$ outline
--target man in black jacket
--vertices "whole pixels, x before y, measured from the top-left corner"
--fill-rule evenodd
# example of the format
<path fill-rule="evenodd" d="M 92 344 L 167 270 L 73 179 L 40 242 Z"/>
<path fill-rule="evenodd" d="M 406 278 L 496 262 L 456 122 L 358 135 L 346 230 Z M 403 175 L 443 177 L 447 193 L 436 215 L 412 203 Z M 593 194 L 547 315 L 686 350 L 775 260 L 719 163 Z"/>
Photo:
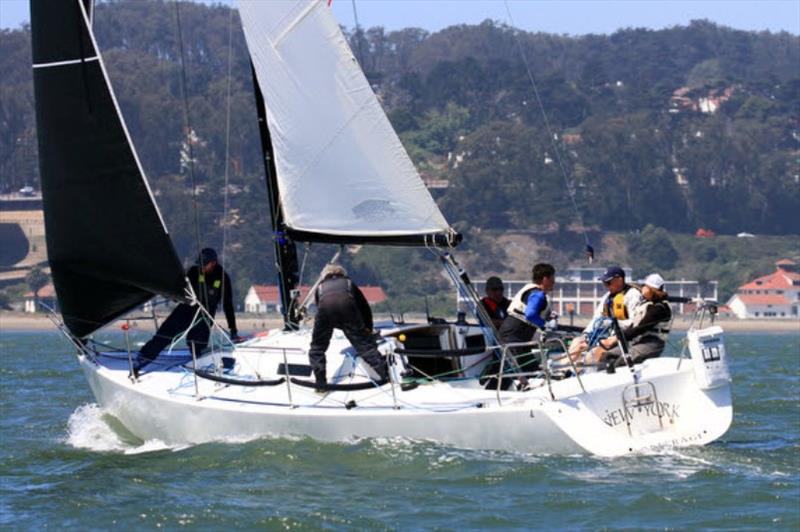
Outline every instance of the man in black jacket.
<path fill-rule="evenodd" d="M 481 303 L 485 309 L 495 328 L 499 329 L 502 324 L 504 319 L 508 316 L 508 310 L 511 300 L 507 299 L 504 294 L 504 286 L 502 281 L 499 277 L 491 276 L 486 280 L 485 287 L 486 296 L 481 299 Z"/>
<path fill-rule="evenodd" d="M 186 274 L 199 302 L 209 315 L 202 312 L 198 313 L 198 306 L 182 303 L 177 306 L 159 328 L 153 338 L 142 347 L 134 369 L 135 374 L 152 362 L 167 345 L 191 326 L 186 338 L 187 343 L 198 355 L 207 345 L 210 334 L 208 315 L 213 317 L 221 300 L 231 336 L 235 340 L 238 335 L 233 304 L 232 290 L 230 278 L 218 262 L 216 252 L 210 248 L 204 248 L 201 252 L 197 264 L 188 269 Z"/>
<path fill-rule="evenodd" d="M 313 370 L 316 382 L 320 389 L 327 383 L 325 354 L 328 348 L 334 327 L 342 330 L 360 357 L 374 369 L 381 381 L 388 379 L 388 369 L 385 361 L 378 351 L 376 341 L 372 333 L 373 321 L 371 309 L 362 292 L 348 276 L 345 270 L 340 265 L 329 264 L 323 271 L 323 279 L 317 288 L 314 296 L 317 309 L 309 352 L 309 360 Z"/>

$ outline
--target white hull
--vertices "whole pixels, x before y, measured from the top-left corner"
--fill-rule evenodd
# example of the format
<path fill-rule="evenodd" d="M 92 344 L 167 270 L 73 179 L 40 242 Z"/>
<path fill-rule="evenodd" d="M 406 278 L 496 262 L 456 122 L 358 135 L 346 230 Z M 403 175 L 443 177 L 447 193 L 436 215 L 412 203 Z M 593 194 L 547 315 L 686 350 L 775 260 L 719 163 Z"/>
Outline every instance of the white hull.
<path fill-rule="evenodd" d="M 199 396 L 195 396 L 194 374 L 179 367 L 145 374 L 136 384 L 129 380 L 127 358 L 97 362 L 83 355 L 79 360 L 98 403 L 138 437 L 179 444 L 268 436 L 301 436 L 326 441 L 346 441 L 366 437 L 399 437 L 434 441 L 462 448 L 506 450 L 541 453 L 588 453 L 613 456 L 660 446 L 704 445 L 722 436 L 731 424 L 732 410 L 729 384 L 702 391 L 696 383 L 692 360 L 672 358 L 652 359 L 637 367 L 640 382 L 652 382 L 657 392 L 658 404 L 629 409 L 626 417 L 622 399 L 623 389 L 634 381 L 626 367 L 614 374 L 594 373 L 582 376 L 583 392 L 577 377 L 552 382 L 553 400 L 545 383 L 534 381 L 534 389 L 526 392 L 514 391 L 499 392 L 484 389 L 473 380 L 427 384 L 408 391 L 390 385 L 354 392 L 335 391 L 322 396 L 305 387 L 281 385 L 265 387 L 227 385 L 198 378 Z M 307 344 L 307 334 L 275 332 L 235 351 L 237 373 L 248 367 L 264 379 L 277 377 L 267 370 L 283 361 L 283 353 L 273 350 L 277 345 L 290 349 L 288 363 L 305 363 L 305 353 L 296 349 Z M 348 349 L 346 341 L 335 338 L 328 355 L 329 369 L 338 354 L 341 365 L 337 374 L 351 373 L 350 359 L 340 353 Z M 208 355 L 198 365 L 209 364 L 216 355 Z M 344 404 L 355 400 L 355 406 L 348 409 Z"/>

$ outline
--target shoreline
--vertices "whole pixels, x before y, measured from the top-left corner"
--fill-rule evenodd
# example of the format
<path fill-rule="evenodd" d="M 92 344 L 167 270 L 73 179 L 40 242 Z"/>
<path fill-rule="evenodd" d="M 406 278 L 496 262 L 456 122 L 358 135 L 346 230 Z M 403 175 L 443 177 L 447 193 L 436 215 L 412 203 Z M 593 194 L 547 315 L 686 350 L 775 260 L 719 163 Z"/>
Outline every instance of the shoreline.
<path fill-rule="evenodd" d="M 800 320 L 794 319 L 752 319 L 740 320 L 736 318 L 723 318 L 715 320 L 715 325 L 719 325 L 727 332 L 768 333 L 791 333 L 800 334 Z M 0 311 L 0 333 L 5 332 L 58 331 L 55 326 L 46 315 L 18 312 Z M 280 327 L 281 320 L 272 316 L 261 316 L 242 314 L 237 316 L 237 323 L 242 333 L 251 333 Z M 130 329 L 142 331 L 154 331 L 153 323 L 150 318 L 130 320 Z M 680 316 L 675 319 L 672 327 L 672 331 L 686 331 L 691 321 L 688 316 Z M 407 322 L 424 323 L 425 315 L 409 315 Z M 108 330 L 119 329 L 125 320 L 119 320 L 107 327 Z M 589 321 L 584 318 L 576 318 L 573 323 L 577 326 L 583 326 Z M 375 315 L 375 322 L 389 320 L 388 315 Z M 569 323 L 569 319 L 563 319 L 560 324 L 565 325 Z M 225 326 L 224 319 L 218 321 L 221 326 Z M 167 315 L 157 317 L 162 321 Z"/>

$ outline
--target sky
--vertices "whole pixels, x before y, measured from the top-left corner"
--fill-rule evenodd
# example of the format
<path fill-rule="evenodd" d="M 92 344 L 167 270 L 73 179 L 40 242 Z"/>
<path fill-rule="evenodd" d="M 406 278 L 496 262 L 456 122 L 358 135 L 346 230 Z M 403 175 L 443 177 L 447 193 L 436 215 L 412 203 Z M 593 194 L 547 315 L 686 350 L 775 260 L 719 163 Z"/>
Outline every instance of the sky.
<path fill-rule="evenodd" d="M 654 29 L 687 24 L 694 19 L 705 19 L 737 29 L 754 30 L 787 31 L 800 36 L 800 0 L 508 0 L 514 26 L 530 31 L 577 35 L 592 33 L 610 33 L 624 27 L 642 27 Z M 360 25 L 364 27 L 382 26 L 389 30 L 418 26 L 432 32 L 456 24 L 476 24 L 488 19 L 511 24 L 503 0 L 356 0 L 356 8 Z M 28 0 L 0 0 L 0 28 L 15 28 L 28 21 Z M 332 7 L 340 24 L 352 28 L 354 24 L 352 0 L 333 0 Z M 207 3 L 233 4 L 232 0 L 221 1 L 203 0 Z"/>

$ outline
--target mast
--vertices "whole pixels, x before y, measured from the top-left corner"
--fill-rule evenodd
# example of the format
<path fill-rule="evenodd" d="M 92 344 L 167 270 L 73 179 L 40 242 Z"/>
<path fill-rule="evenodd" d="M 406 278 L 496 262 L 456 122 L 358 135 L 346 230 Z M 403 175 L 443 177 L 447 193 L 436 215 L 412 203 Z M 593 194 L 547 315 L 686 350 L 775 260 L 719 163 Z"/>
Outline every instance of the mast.
<path fill-rule="evenodd" d="M 288 234 L 284 221 L 280 201 L 276 169 L 270 132 L 268 126 L 263 95 L 251 61 L 251 69 L 255 92 L 262 151 L 264 158 L 265 174 L 272 228 L 282 316 L 284 321 L 284 329 L 289 330 L 297 329 L 299 322 L 299 318 L 296 307 L 293 303 L 297 296 L 292 293 L 296 288 L 299 280 L 297 254 L 295 242 Z"/>

